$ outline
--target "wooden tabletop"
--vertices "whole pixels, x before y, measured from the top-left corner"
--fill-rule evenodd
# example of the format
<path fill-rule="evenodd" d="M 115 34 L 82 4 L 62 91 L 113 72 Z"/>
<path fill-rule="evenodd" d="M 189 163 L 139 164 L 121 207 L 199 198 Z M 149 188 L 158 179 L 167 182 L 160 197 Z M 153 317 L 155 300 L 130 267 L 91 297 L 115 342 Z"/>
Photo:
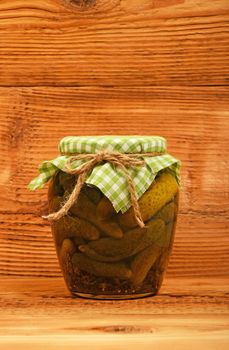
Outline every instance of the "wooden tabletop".
<path fill-rule="evenodd" d="M 11 278 L 7 277 L 1 279 L 0 304 L 1 311 L 0 326 L 0 348 L 5 350 L 12 349 L 92 349 L 140 349 L 138 348 L 150 349 L 155 346 L 159 349 L 194 349 L 223 350 L 229 348 L 229 329 L 228 278 L 167 278 L 158 296 L 141 299 L 125 301 L 100 301 L 71 297 L 66 289 L 62 278 Z"/>

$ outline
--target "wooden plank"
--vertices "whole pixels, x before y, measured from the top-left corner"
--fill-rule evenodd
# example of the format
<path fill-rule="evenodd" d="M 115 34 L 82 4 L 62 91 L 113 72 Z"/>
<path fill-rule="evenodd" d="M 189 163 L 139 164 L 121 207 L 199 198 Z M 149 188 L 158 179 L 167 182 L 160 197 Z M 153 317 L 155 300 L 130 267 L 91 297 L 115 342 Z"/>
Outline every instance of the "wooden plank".
<path fill-rule="evenodd" d="M 89 85 L 124 86 L 161 85 L 225 85 L 229 82 L 228 69 L 229 61 L 227 52 L 229 47 L 228 23 L 229 17 L 229 2 L 225 0 L 220 0 L 212 2 L 201 0 L 192 0 L 126 1 L 111 0 L 89 1 L 39 0 L 35 2 L 31 0 L 2 0 L 0 4 L 0 27 L 1 31 L 0 46 L 0 86 L 62 85 L 81 86 Z"/>
<path fill-rule="evenodd" d="M 216 277 L 212 278 L 206 277 L 175 277 L 177 278 L 167 276 L 161 288 L 160 293 L 156 296 L 144 298 L 120 301 L 116 300 L 106 300 L 106 301 L 86 299 L 71 296 L 65 286 L 63 278 L 45 278 L 5 277 L 1 276 L 0 302 L 2 315 L 9 316 L 14 312 L 20 318 L 20 311 L 23 318 L 23 309 L 25 312 L 32 310 L 33 316 L 40 316 L 44 313 L 48 316 L 56 317 L 59 313 L 59 310 L 63 310 L 63 314 L 68 311 L 70 317 L 79 314 L 79 320 L 83 315 L 88 318 L 91 314 L 96 317 L 100 317 L 102 313 L 112 318 L 115 315 L 135 316 L 136 314 L 141 315 L 173 315 L 175 310 L 181 315 L 204 315 L 212 313 L 216 315 L 227 315 L 229 311 L 228 306 L 228 277 Z M 0 320 L 1 328 L 5 324 Z M 80 323 L 77 328 L 81 328 Z"/>
<path fill-rule="evenodd" d="M 1 158 L 0 169 L 0 200 L 2 204 L 0 212 L 1 227 L 0 232 L 1 245 L 0 250 L 0 274 L 35 276 L 60 276 L 49 226 L 40 216 L 47 212 L 46 189 L 28 193 L 26 187 L 28 183 L 37 173 L 37 165 L 45 159 L 51 159 L 57 155 L 57 145 L 60 138 L 69 134 L 81 135 L 94 134 L 159 134 L 167 138 L 170 152 L 182 161 L 182 186 L 180 200 L 180 212 L 174 249 L 169 268 L 168 274 L 173 276 L 218 275 L 226 275 L 229 268 L 228 245 L 228 210 L 229 186 L 227 154 L 228 148 L 228 99 L 229 93 L 226 88 L 194 87 L 168 87 L 120 88 L 55 88 L 39 87 L 35 88 L 0 88 L 0 135 L 1 143 L 0 154 Z"/>
<path fill-rule="evenodd" d="M 1 278 L 0 301 L 1 313 L 0 328 L 0 346 L 6 349 L 20 349 L 27 348 L 38 349 L 43 348 L 52 349 L 64 346 L 65 349 L 73 349 L 76 345 L 82 349 L 88 349 L 92 347 L 96 349 L 123 349 L 130 348 L 137 349 L 141 346 L 149 350 L 154 346 L 162 350 L 172 347 L 176 349 L 193 349 L 193 345 L 198 349 L 227 349 L 229 342 L 228 328 L 229 324 L 228 293 L 228 279 L 218 278 L 213 279 L 205 278 L 167 278 L 158 296 L 144 299 L 119 301 L 100 301 L 75 298 L 70 297 L 64 286 L 63 279 L 26 278 Z"/>

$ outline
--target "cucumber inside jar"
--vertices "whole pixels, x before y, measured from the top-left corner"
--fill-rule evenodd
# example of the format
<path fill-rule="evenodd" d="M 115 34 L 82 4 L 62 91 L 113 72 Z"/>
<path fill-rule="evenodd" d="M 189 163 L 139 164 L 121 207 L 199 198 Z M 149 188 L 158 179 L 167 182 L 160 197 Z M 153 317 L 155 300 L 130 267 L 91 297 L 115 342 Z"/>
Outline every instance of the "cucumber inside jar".
<path fill-rule="evenodd" d="M 166 171 L 161 173 L 150 187 L 142 196 L 139 201 L 140 210 L 146 227 L 141 228 L 137 226 L 131 207 L 125 214 L 116 213 L 111 203 L 97 187 L 84 185 L 77 202 L 70 210 L 69 214 L 57 221 L 52 223 L 52 229 L 62 270 L 69 289 L 73 292 L 97 294 L 118 295 L 152 292 L 157 292 L 158 284 L 158 273 L 164 264 L 170 250 L 177 210 L 176 197 L 178 190 L 177 183 L 173 175 Z M 49 192 L 49 212 L 55 211 L 71 191 L 76 177 L 60 172 L 53 180 L 52 188 Z"/>

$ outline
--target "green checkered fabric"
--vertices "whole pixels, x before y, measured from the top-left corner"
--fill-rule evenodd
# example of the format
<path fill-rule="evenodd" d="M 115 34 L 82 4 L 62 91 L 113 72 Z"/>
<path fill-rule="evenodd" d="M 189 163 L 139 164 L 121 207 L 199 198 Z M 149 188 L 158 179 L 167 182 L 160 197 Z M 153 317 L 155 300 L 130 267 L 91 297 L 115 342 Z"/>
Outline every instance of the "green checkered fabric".
<path fill-rule="evenodd" d="M 145 165 L 140 167 L 130 168 L 128 170 L 133 180 L 138 198 L 147 190 L 154 180 L 157 173 L 163 169 L 168 168 L 173 172 L 179 185 L 180 181 L 180 161 L 166 153 L 166 141 L 163 137 L 155 136 L 69 136 L 62 139 L 59 144 L 59 150 L 61 154 L 66 154 L 49 161 L 44 161 L 39 167 L 39 176 L 32 180 L 28 186 L 31 191 L 42 187 L 55 173 L 59 169 L 63 171 L 66 161 L 72 154 L 91 153 L 96 153 L 104 149 L 111 151 L 117 151 L 123 153 L 136 153 L 163 152 L 166 154 L 152 157 L 142 157 L 145 161 Z M 86 184 L 97 186 L 112 203 L 116 211 L 121 211 L 123 213 L 131 206 L 130 195 L 128 191 L 127 181 L 121 170 L 108 162 L 102 162 L 93 168 L 86 180 Z M 84 162 L 83 160 L 77 160 L 72 163 L 72 168 L 76 168 Z"/>

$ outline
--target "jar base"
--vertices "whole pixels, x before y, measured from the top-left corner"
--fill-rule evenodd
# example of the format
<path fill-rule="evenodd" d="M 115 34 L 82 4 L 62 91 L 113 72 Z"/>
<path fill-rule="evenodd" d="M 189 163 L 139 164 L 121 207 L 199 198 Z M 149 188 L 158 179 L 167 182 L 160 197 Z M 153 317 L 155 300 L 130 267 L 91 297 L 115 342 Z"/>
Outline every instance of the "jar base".
<path fill-rule="evenodd" d="M 154 296 L 158 293 L 155 291 L 144 293 L 125 294 L 116 295 L 108 294 L 96 294 L 84 293 L 72 291 L 71 294 L 75 297 L 79 297 L 88 299 L 105 300 L 121 300 L 136 299 Z"/>

